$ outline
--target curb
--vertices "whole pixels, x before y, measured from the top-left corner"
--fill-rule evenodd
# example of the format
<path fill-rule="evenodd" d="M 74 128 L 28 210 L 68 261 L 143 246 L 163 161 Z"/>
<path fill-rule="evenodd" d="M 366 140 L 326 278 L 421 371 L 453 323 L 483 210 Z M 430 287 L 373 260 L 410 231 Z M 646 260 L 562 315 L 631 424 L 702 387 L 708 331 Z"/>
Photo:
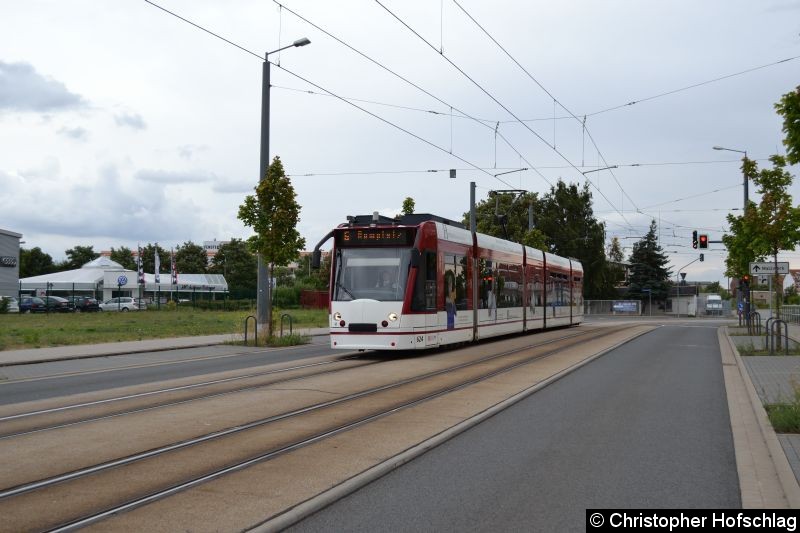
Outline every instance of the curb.
<path fill-rule="evenodd" d="M 744 384 L 752 408 L 758 423 L 760 432 L 775 469 L 785 499 L 791 509 L 800 509 L 800 486 L 789 463 L 785 453 L 769 420 L 767 414 L 751 380 L 749 373 L 745 367 L 741 357 L 727 330 L 723 325 L 718 331 L 722 332 L 735 359 L 738 372 Z M 737 460 L 737 470 L 739 465 Z"/>
<path fill-rule="evenodd" d="M 481 412 L 386 460 L 297 505 L 270 519 L 247 530 L 256 533 L 269 533 L 283 530 L 322 509 L 343 498 L 462 433 L 568 375 L 613 350 L 655 329 L 655 327 L 639 333 L 583 360 Z"/>
<path fill-rule="evenodd" d="M 84 354 L 69 356 L 52 357 L 27 361 L 20 361 L 0 362 L 0 368 L 6 367 L 45 363 L 86 359 L 146 353 L 170 351 L 223 345 L 231 341 L 228 340 L 216 342 L 201 342 L 179 346 L 168 346 L 148 348 L 137 348 L 121 351 L 111 351 L 93 354 Z M 311 337 L 315 337 L 329 335 L 327 333 L 307 334 Z M 258 348 L 269 348 L 265 346 L 258 346 Z M 0 357 L 2 356 L 2 352 L 0 352 Z"/>

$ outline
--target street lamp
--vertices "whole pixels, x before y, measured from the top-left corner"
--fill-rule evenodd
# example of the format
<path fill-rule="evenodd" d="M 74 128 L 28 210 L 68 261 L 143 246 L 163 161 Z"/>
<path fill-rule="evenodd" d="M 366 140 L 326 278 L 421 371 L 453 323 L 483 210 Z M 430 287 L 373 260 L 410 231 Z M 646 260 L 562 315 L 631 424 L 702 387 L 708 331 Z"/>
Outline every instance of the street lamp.
<path fill-rule="evenodd" d="M 743 166 L 743 177 L 744 199 L 743 214 L 746 215 L 749 201 L 748 188 L 748 180 L 744 165 Z M 751 298 L 748 295 L 744 295 L 744 306 L 745 320 L 749 325 L 750 302 Z M 728 151 L 740 153 L 744 155 L 744 162 L 747 163 L 747 152 L 743 150 L 732 149 L 719 146 L 712 146 L 714 150 Z M 742 291 L 737 291 L 737 301 L 741 295 Z"/>
<path fill-rule="evenodd" d="M 270 63 L 267 56 L 288 48 L 304 46 L 310 44 L 310 40 L 304 37 L 295 41 L 291 44 L 272 51 L 265 53 L 262 71 L 262 104 L 260 158 L 260 170 L 259 181 L 264 181 L 269 165 L 269 125 L 270 103 Z M 257 282 L 257 321 L 261 326 L 271 324 L 271 284 L 268 278 L 268 273 L 262 255 L 258 253 Z"/>
<path fill-rule="evenodd" d="M 744 205 L 743 207 L 745 213 L 746 211 L 749 197 L 748 192 L 748 181 L 746 173 L 743 168 L 743 175 L 744 197 Z M 744 154 L 744 160 L 746 163 L 747 157 L 747 152 L 742 150 L 726 148 L 719 146 L 713 146 L 712 148 L 715 150 L 724 151 L 728 151 L 740 153 Z"/>

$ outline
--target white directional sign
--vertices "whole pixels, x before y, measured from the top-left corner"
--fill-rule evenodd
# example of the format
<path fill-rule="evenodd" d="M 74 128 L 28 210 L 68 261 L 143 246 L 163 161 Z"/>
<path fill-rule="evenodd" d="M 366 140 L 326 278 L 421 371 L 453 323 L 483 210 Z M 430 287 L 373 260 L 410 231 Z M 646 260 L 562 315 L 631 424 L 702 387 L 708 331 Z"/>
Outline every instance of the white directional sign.
<path fill-rule="evenodd" d="M 757 274 L 761 275 L 770 274 L 789 274 L 789 262 L 777 262 L 777 272 L 775 262 L 751 262 L 749 265 L 751 274 Z"/>

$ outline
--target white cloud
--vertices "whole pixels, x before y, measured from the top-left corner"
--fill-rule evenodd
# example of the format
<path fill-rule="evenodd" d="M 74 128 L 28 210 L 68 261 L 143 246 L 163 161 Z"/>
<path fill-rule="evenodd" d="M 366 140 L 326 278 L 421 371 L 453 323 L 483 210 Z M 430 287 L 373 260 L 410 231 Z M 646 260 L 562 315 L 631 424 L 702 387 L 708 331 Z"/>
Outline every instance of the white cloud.
<path fill-rule="evenodd" d="M 63 83 L 39 74 L 31 64 L 23 62 L 11 63 L 0 61 L 0 110 L 46 112 L 69 110 L 85 107 L 86 103 L 82 97 L 69 91 Z"/>
<path fill-rule="evenodd" d="M 114 115 L 114 120 L 118 126 L 127 127 L 137 130 L 144 130 L 147 126 L 140 114 L 136 113 L 120 113 Z"/>
<path fill-rule="evenodd" d="M 58 130 L 59 134 L 71 139 L 78 141 L 88 141 L 88 132 L 85 128 L 79 127 L 69 128 L 71 127 L 63 127 Z"/>

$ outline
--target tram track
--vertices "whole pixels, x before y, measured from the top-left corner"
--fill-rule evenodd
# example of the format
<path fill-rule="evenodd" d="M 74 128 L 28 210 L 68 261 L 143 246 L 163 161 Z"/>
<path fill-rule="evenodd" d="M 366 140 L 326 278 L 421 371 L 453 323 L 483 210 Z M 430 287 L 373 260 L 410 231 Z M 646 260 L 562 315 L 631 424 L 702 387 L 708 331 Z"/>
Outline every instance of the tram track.
<path fill-rule="evenodd" d="M 257 463 L 262 462 L 379 419 L 551 356 L 566 349 L 619 332 L 625 328 L 603 328 L 562 337 L 531 346 L 524 346 L 376 387 L 369 388 L 332 400 L 318 403 L 231 428 L 86 468 L 8 488 L 0 493 L 0 513 L 7 517 L 13 529 L 65 530 L 84 526 L 114 514 L 140 506 Z M 24 510 L 46 507 L 47 502 L 59 502 L 59 508 L 70 509 L 70 518 L 59 513 L 54 516 L 39 516 L 34 525 Z"/>

